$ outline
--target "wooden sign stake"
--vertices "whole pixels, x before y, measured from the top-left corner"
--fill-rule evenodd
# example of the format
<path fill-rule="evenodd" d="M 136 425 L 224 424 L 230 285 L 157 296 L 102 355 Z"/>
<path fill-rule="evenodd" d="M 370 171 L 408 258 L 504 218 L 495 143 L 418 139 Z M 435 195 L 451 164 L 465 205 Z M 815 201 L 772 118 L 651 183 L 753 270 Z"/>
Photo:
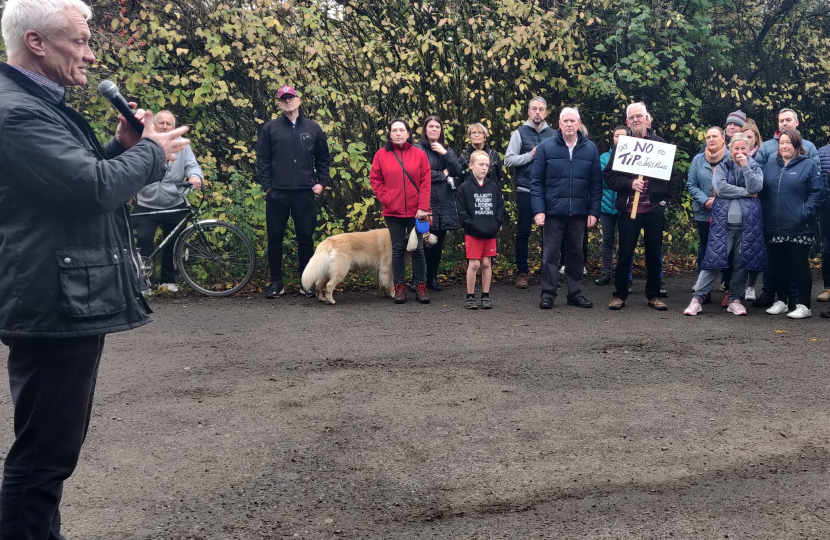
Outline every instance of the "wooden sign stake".
<path fill-rule="evenodd" d="M 631 219 L 636 219 L 637 212 L 640 196 L 640 192 L 636 190 L 632 206 Z M 643 176 L 641 175 L 637 177 L 637 180 L 642 180 Z"/>

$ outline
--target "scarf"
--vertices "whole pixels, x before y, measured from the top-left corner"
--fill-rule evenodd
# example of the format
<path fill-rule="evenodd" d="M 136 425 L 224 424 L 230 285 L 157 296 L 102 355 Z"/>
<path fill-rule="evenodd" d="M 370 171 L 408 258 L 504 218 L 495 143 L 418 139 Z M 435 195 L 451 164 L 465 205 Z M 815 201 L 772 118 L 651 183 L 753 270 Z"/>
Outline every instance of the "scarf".
<path fill-rule="evenodd" d="M 726 149 L 725 144 L 719 151 L 715 153 L 711 153 L 708 147 L 704 148 L 704 153 L 706 161 L 712 166 L 713 172 L 718 163 L 719 163 L 723 160 Z"/>

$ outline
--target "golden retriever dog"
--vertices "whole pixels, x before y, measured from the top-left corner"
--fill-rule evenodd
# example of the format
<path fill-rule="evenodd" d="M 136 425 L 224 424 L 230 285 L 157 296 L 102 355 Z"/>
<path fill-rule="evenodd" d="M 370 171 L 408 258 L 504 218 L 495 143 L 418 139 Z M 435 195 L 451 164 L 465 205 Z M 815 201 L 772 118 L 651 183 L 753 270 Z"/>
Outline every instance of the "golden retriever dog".
<path fill-rule="evenodd" d="M 305 269 L 301 279 L 303 288 L 308 291 L 310 287 L 315 286 L 318 301 L 334 304 L 333 291 L 351 270 L 358 269 L 375 272 L 377 287 L 385 292 L 390 297 L 394 296 L 393 277 L 391 259 L 392 248 L 390 235 L 388 229 L 376 229 L 364 232 L 343 233 L 329 237 L 320 243 Z M 430 245 L 436 243 L 432 238 L 428 238 L 425 233 L 425 242 Z"/>

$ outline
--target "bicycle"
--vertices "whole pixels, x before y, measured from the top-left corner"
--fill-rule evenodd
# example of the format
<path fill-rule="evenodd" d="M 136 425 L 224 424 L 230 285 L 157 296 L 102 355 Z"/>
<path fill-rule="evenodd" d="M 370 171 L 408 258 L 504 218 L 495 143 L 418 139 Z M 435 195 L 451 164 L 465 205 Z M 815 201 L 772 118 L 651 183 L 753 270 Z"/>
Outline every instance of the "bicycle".
<path fill-rule="evenodd" d="M 198 206 L 188 204 L 186 208 L 135 213 L 131 217 L 146 216 L 185 211 L 189 212 L 160 243 L 149 256 L 141 255 L 142 274 L 149 284 L 155 273 L 155 258 L 174 236 L 181 232 L 174 246 L 173 257 L 174 265 L 188 286 L 203 295 L 213 297 L 224 297 L 233 295 L 242 290 L 251 280 L 255 272 L 256 256 L 254 246 L 245 234 L 235 225 L 216 219 L 200 219 L 203 214 L 204 196 Z M 192 189 L 190 183 L 184 183 L 185 188 Z M 185 191 L 185 201 L 189 192 Z"/>

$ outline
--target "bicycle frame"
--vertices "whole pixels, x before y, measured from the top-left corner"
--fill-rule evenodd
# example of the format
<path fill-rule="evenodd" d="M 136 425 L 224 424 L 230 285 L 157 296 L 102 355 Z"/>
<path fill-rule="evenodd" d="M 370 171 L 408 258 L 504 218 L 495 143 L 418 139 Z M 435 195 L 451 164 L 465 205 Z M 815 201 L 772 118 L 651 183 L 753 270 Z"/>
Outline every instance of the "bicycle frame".
<path fill-rule="evenodd" d="M 159 210 L 151 212 L 144 212 L 131 214 L 131 217 L 158 215 L 161 214 L 188 211 L 188 213 L 176 226 L 160 243 L 150 255 L 146 255 L 147 258 L 154 259 L 169 241 L 178 234 L 184 231 L 187 227 L 183 228 L 184 224 L 191 221 L 196 223 L 201 213 L 194 212 L 192 205 L 186 208 L 180 208 L 169 210 Z"/>

